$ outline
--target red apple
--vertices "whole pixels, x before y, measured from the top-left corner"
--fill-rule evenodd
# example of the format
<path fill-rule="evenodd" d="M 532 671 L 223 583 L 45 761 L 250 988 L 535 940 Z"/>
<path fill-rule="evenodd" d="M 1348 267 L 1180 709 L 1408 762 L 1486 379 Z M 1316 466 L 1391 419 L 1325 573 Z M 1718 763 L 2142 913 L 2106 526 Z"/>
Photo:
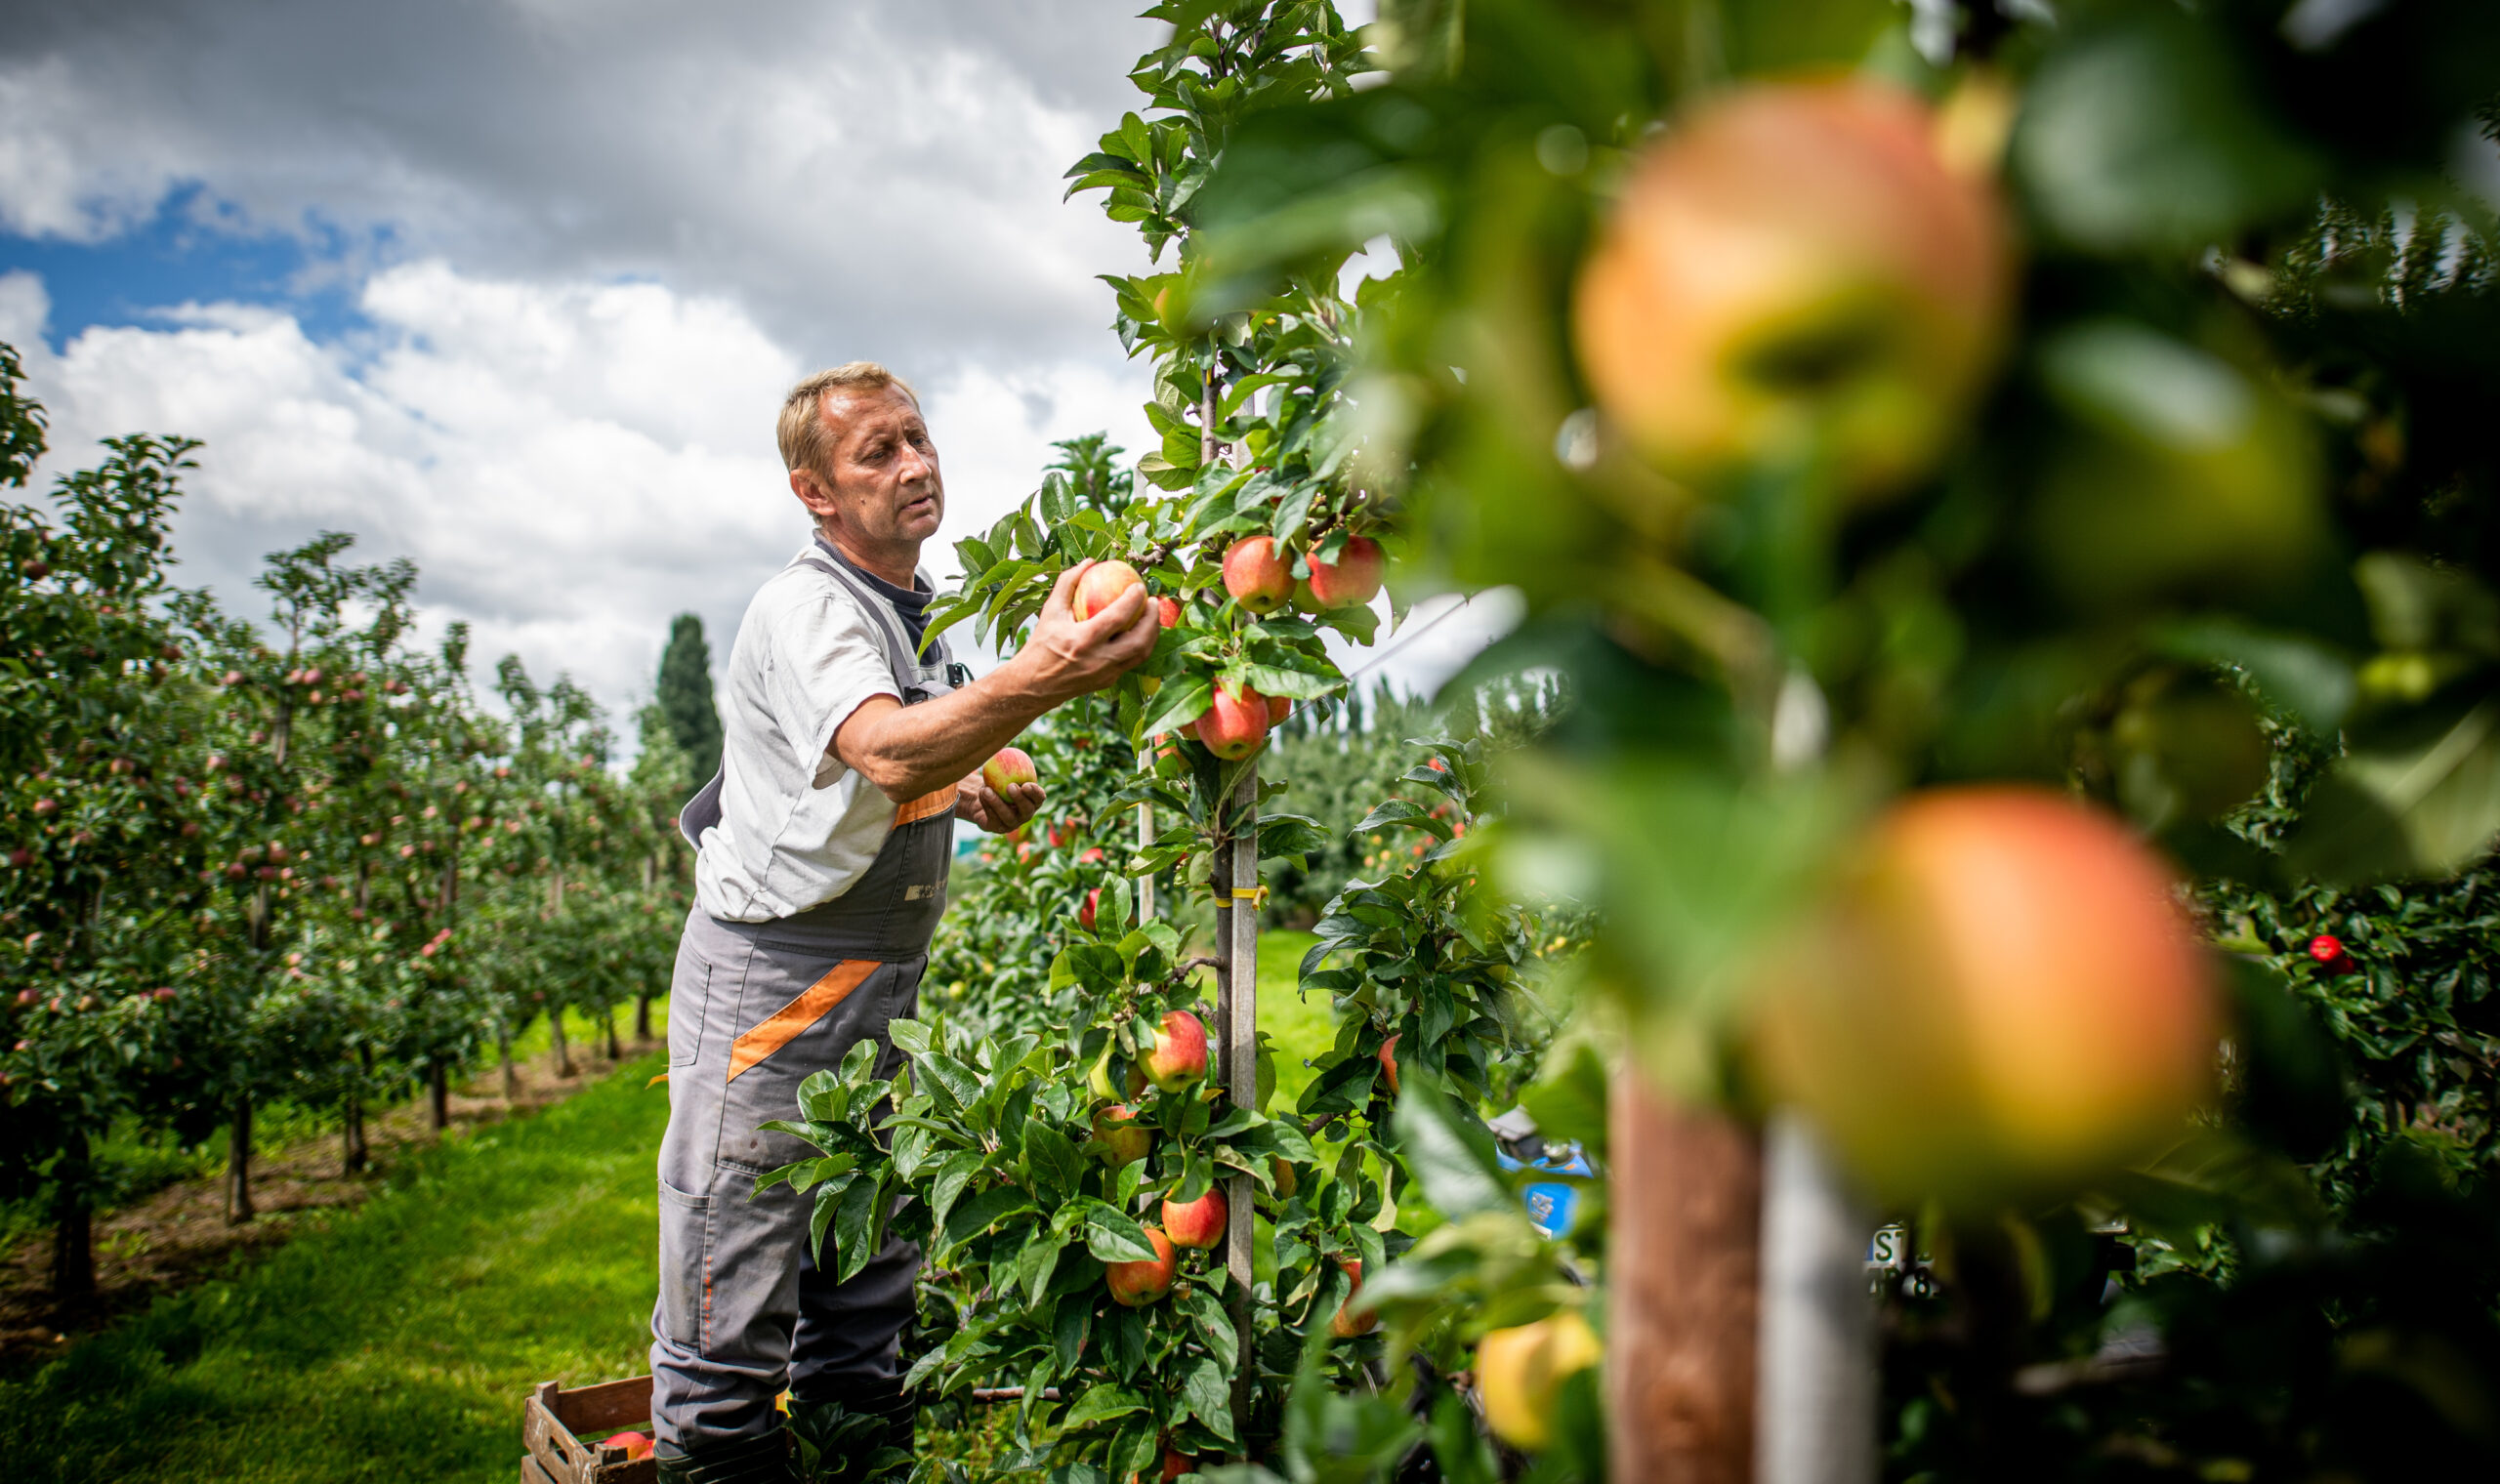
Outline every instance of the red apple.
<path fill-rule="evenodd" d="M 1403 1033 L 1397 1033 L 1390 1036 L 1379 1049 L 1377 1054 L 1383 1077 L 1391 1096 L 1396 1097 L 1399 1092 L 1399 1075 L 1394 1051 Z"/>
<path fill-rule="evenodd" d="M 1228 592 L 1248 611 L 1259 615 L 1269 613 L 1288 602 L 1295 589 L 1288 556 L 1282 547 L 1271 536 L 1253 536 L 1237 542 L 1226 552 L 1223 561 L 1223 579 Z"/>
<path fill-rule="evenodd" d="M 2354 968 L 2354 962 L 2339 938 L 2328 934 L 2321 934 L 2312 938 L 2308 949 L 2309 954 L 2323 972 L 2340 973 Z"/>
<path fill-rule="evenodd" d="M 1219 758 L 1233 762 L 1250 756 L 1262 748 L 1270 724 L 1267 699 L 1246 684 L 1232 691 L 1219 682 L 1208 709 L 1193 725 L 1200 742 Z"/>
<path fill-rule="evenodd" d="M 1204 1025 L 1188 1010 L 1175 1010 L 1164 1012 L 1151 1046 L 1143 1049 L 1138 1063 L 1152 1086 L 1165 1093 L 1179 1092 L 1207 1079 L 1209 1045 Z"/>
<path fill-rule="evenodd" d="M 1228 1205 L 1220 1190 L 1212 1186 L 1196 1200 L 1184 1204 L 1165 1198 L 1161 1210 L 1163 1227 L 1177 1247 L 1210 1251 L 1225 1240 L 1228 1227 Z"/>
<path fill-rule="evenodd" d="M 1272 727 L 1282 723 L 1291 713 L 1293 703 L 1288 698 L 1271 696 L 1266 698 L 1269 725 Z"/>
<path fill-rule="evenodd" d="M 625 1450 L 626 1462 L 638 1462 L 650 1457 L 655 1446 L 655 1439 L 638 1431 L 630 1431 L 613 1435 L 602 1440 L 598 1446 L 602 1449 L 614 1448 Z"/>
<path fill-rule="evenodd" d="M 1177 1278 L 1179 1260 L 1177 1249 L 1163 1231 L 1152 1225 L 1143 1229 L 1158 1255 L 1156 1259 L 1104 1262 L 1104 1273 L 1107 1285 L 1115 1301 L 1127 1307 L 1141 1307 L 1162 1299 L 1169 1294 Z"/>
<path fill-rule="evenodd" d="M 1757 84 L 1717 92 L 1634 163 L 1613 217 L 1581 269 L 1573 309 L 1573 341 L 1599 406 L 1634 447 L 1678 480 L 1707 489 L 1739 483 L 1748 473 L 1811 465 L 1844 494 L 1881 496 L 1928 474 L 1985 384 L 2003 341 L 2014 277 L 2007 212 L 1987 181 L 1949 166 L 1937 148 L 1934 112 L 1912 94 L 1863 76 Z"/>
<path fill-rule="evenodd" d="M 1332 1317 L 1330 1323 L 1331 1334 L 1343 1340 L 1369 1334 L 1378 1326 L 1378 1315 L 1374 1312 L 1366 1312 L 1358 1316 L 1350 1313 L 1349 1308 L 1361 1289 L 1362 1265 L 1360 1258 L 1339 1258 L 1338 1265 L 1353 1283 L 1347 1299 Z"/>
<path fill-rule="evenodd" d="M 1077 914 L 1080 927 L 1089 931 L 1095 928 L 1097 921 L 1102 888 L 1095 887 L 1088 890 Z"/>
<path fill-rule="evenodd" d="M 1003 797 L 1017 784 L 1038 783 L 1038 772 L 1029 755 L 1019 748 L 1011 746 L 999 750 L 980 769 L 980 776 L 992 792 Z"/>
<path fill-rule="evenodd" d="M 1161 1484 L 1169 1484 L 1197 1469 L 1194 1458 L 1181 1453 L 1166 1443 L 1159 1477 Z"/>
<path fill-rule="evenodd" d="M 1149 606 L 1155 614 L 1160 627 L 1168 629 L 1178 626 L 1182 617 L 1182 608 L 1177 599 L 1168 596 L 1159 596 L 1151 598 Z"/>
<path fill-rule="evenodd" d="M 1383 553 L 1376 540 L 1356 536 L 1348 541 L 1337 562 L 1329 563 L 1312 556 L 1309 560 L 1309 588 L 1313 601 L 1323 608 L 1337 608 L 1369 603 L 1382 588 Z"/>
<path fill-rule="evenodd" d="M 2164 866 L 2119 822 L 2045 789 L 1979 785 L 1915 794 L 1881 817 L 1846 859 L 1832 890 L 1808 921 L 1784 936 L 1767 964 L 1755 1050 L 1766 1086 L 1812 1116 L 1863 1180 L 1880 1196 L 1989 1199 L 2029 1188 L 2060 1188 L 2151 1150 L 2181 1131 L 2211 1086 L 2221 1017 L 2213 976 Z"/>
<path fill-rule="evenodd" d="M 1091 1123 L 1095 1139 L 1104 1146 L 1101 1157 L 1114 1170 L 1145 1158 L 1153 1141 L 1153 1130 L 1138 1123 L 1136 1112 L 1125 1104 L 1114 1104 L 1098 1112 Z"/>
<path fill-rule="evenodd" d="M 1095 561 L 1076 581 L 1070 600 L 1072 614 L 1081 623 L 1109 607 L 1120 596 L 1130 590 L 1144 588 L 1144 579 L 1133 566 L 1124 560 Z"/>

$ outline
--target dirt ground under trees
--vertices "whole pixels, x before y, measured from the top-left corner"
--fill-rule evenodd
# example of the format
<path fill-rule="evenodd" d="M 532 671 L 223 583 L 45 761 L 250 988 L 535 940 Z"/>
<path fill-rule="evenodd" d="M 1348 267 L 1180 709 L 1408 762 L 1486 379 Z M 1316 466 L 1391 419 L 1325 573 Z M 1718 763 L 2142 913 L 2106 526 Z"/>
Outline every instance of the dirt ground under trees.
<path fill-rule="evenodd" d="M 258 1216 L 241 1226 L 227 1223 L 223 1168 L 176 1182 L 119 1208 L 98 1214 L 95 1224 L 97 1291 L 84 1298 L 59 1303 L 50 1296 L 51 1236 L 46 1231 L 0 1257 L 0 1372 L 17 1372 L 58 1354 L 72 1340 L 146 1307 L 158 1297 L 221 1275 L 285 1243 L 309 1222 L 354 1208 L 385 1184 L 401 1151 L 469 1134 L 563 1100 L 615 1067 L 600 1042 L 575 1048 L 572 1078 L 558 1076 L 544 1051 L 516 1062 L 513 1094 L 507 1099 L 499 1067 L 452 1090 L 447 1129 L 436 1133 L 424 1093 L 366 1124 L 370 1161 L 360 1174 L 344 1173 L 342 1139 L 336 1132 L 254 1153 L 253 1195 Z M 625 1061 L 646 1053 L 663 1043 L 624 1038 L 620 1049 Z"/>

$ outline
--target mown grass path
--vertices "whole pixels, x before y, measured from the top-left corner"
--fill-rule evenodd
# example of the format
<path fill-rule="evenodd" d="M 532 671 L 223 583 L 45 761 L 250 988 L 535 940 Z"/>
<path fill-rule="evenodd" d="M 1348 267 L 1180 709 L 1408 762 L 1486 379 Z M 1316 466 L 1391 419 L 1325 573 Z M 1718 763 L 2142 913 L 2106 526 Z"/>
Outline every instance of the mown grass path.
<path fill-rule="evenodd" d="M 579 1384 L 643 1371 L 655 1286 L 652 1161 L 668 1110 L 664 1091 L 644 1086 L 664 1058 L 636 1060 L 545 1112 L 410 1155 L 371 1202 L 314 1224 L 242 1276 L 160 1300 L 150 1311 L 82 1342 L 29 1379 L 0 1385 L 0 1477 L 16 1484 L 155 1480 L 227 1484 L 507 1483 L 518 1470 L 520 1398 L 541 1379 Z M 1278 1043 L 1282 1104 L 1308 1080 L 1299 1060 L 1325 1050 L 1332 1035 L 1327 1005 L 1298 999 L 1293 972 L 1310 935 L 1281 933 L 1262 939 L 1262 1021 Z"/>
<path fill-rule="evenodd" d="M 28 1381 L 0 1387 L 0 1471 L 13 1481 L 188 1480 L 210 1481 L 510 1480 L 518 1469 L 520 1398 L 536 1380 L 590 1381 L 641 1371 L 654 1285 L 652 1154 L 667 1114 L 665 1092 L 643 1086 L 663 1060 L 655 1055 L 622 1069 L 549 1111 L 409 1158 L 384 1194 L 292 1242 L 243 1276 L 162 1300 L 148 1313 L 82 1343 Z"/>

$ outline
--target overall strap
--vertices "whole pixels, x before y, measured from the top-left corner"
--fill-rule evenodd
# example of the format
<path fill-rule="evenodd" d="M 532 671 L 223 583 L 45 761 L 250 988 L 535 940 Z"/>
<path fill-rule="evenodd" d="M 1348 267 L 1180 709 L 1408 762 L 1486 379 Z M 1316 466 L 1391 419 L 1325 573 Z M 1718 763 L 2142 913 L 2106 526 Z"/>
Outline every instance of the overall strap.
<path fill-rule="evenodd" d="M 917 699 L 927 699 L 955 688 L 951 652 L 942 635 L 937 639 L 926 660 L 919 655 L 907 630 L 890 603 L 845 564 L 811 554 L 798 556 L 797 562 L 832 576 L 877 623 L 884 637 L 891 670 L 907 705 Z"/>

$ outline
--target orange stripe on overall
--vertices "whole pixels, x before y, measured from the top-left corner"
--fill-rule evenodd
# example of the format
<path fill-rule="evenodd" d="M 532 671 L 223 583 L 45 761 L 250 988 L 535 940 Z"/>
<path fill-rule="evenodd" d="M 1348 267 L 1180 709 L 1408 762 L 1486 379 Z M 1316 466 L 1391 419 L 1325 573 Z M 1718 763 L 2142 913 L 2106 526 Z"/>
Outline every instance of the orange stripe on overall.
<path fill-rule="evenodd" d="M 733 1081 L 746 1070 L 769 1058 L 839 1006 L 851 992 L 882 965 L 878 960 L 841 961 L 811 987 L 733 1042 L 727 1080 Z"/>

